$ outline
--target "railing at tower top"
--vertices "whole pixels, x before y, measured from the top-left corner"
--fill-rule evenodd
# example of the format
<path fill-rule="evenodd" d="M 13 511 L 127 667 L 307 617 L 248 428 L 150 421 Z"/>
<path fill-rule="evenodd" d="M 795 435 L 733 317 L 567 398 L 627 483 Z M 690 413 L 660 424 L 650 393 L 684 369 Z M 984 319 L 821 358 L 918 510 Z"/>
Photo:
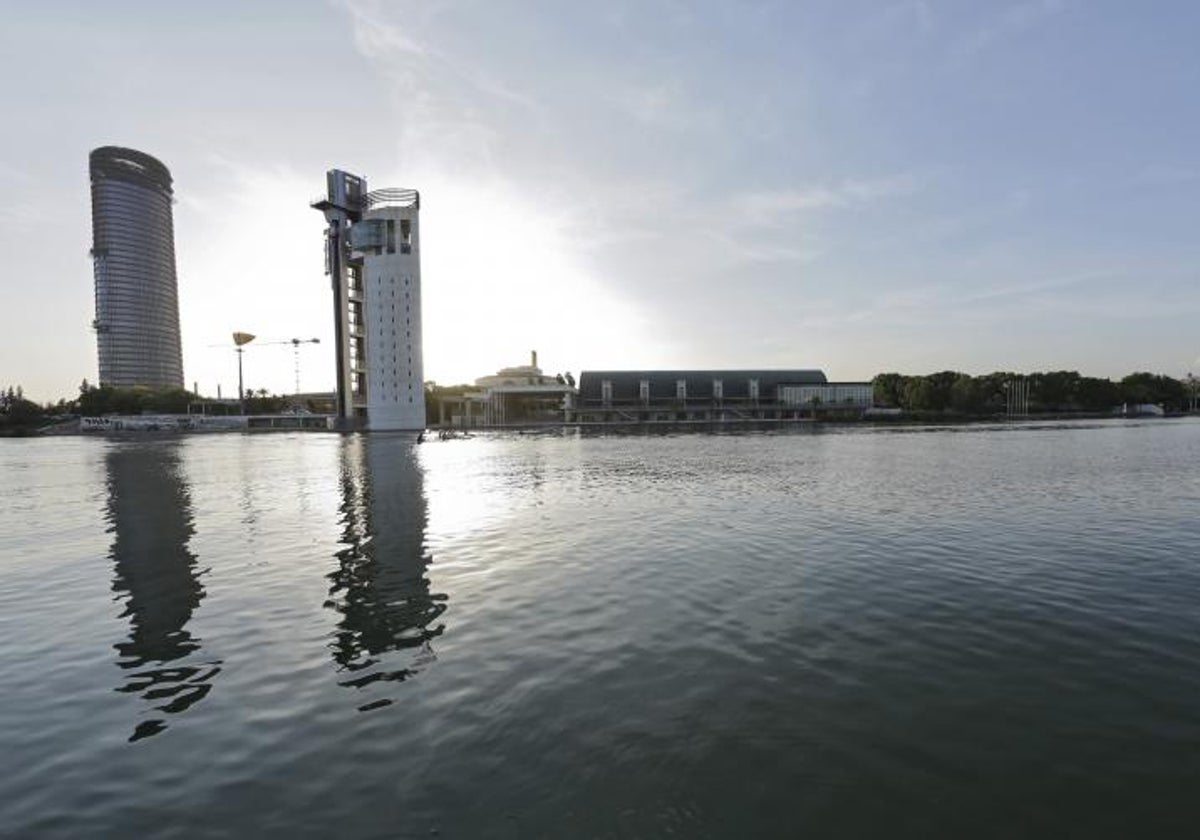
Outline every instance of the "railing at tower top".
<path fill-rule="evenodd" d="M 419 191 L 413 189 L 399 188 L 385 188 L 369 192 L 365 195 L 355 196 L 347 196 L 345 206 L 356 210 L 363 211 L 383 207 L 406 207 L 410 206 L 419 209 L 420 198 Z M 321 209 L 332 204 L 329 196 L 323 194 L 310 202 L 310 206 Z"/>
<path fill-rule="evenodd" d="M 365 198 L 365 205 L 366 209 L 389 206 L 412 206 L 419 209 L 419 192 L 413 189 L 397 188 L 386 188 L 368 192 Z"/>

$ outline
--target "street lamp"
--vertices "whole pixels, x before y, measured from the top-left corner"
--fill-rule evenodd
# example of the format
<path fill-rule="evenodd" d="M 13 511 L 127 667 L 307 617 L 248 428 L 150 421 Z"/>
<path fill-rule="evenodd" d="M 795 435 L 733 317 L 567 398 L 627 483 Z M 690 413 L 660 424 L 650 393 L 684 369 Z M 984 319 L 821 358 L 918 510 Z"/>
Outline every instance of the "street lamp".
<path fill-rule="evenodd" d="M 246 409 L 243 386 L 243 379 L 242 356 L 244 352 L 244 346 L 254 340 L 255 335 L 239 331 L 232 334 L 233 339 L 238 358 L 238 387 L 240 410 L 241 415 L 246 415 Z"/>

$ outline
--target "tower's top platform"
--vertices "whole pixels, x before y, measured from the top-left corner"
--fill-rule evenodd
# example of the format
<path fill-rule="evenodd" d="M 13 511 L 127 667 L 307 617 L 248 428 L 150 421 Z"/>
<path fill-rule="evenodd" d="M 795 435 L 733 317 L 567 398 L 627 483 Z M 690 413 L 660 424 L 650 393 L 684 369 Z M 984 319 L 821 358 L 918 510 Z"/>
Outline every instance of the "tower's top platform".
<path fill-rule="evenodd" d="M 419 209 L 420 199 L 418 190 L 403 188 L 385 188 L 369 192 L 365 197 L 365 205 L 363 209 L 375 209 L 383 207 L 413 207 Z"/>
<path fill-rule="evenodd" d="M 89 156 L 89 165 L 92 181 L 106 179 L 121 180 L 172 193 L 172 179 L 168 168 L 160 161 L 148 154 L 129 148 L 113 146 L 104 146 L 92 150 Z"/>
<path fill-rule="evenodd" d="M 362 212 L 383 207 L 408 207 L 419 208 L 419 192 L 413 189 L 397 188 L 386 188 L 368 192 L 366 177 L 353 175 L 342 170 L 333 169 L 327 172 L 327 194 L 318 197 L 310 203 L 313 208 L 324 211 L 340 211 L 348 215 L 351 221 L 357 221 Z"/>

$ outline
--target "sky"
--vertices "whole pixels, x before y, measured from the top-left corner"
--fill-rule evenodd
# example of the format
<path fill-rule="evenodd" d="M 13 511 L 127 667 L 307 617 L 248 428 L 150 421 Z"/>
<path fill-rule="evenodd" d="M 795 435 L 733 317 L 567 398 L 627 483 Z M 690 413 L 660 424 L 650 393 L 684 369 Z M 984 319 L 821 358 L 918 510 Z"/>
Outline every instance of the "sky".
<path fill-rule="evenodd" d="M 1087 0 L 720 2 L 669 0 L 566 0 L 205 2 L 0 2 L 0 190 L 0 388 L 18 384 L 40 402 L 71 396 L 96 373 L 87 154 L 98 145 L 126 145 L 159 157 L 172 171 L 185 379 L 207 395 L 236 393 L 235 329 L 259 335 L 244 357 L 246 386 L 289 394 L 295 387 L 293 350 L 289 338 L 320 338 L 299 348 L 301 389 L 333 389 L 332 300 L 323 264 L 322 215 L 309 207 L 332 166 L 367 176 L 370 186 L 420 189 L 425 378 L 451 385 L 525 362 L 534 348 L 547 373 L 596 369 L 818 367 L 835 380 L 864 380 L 880 372 L 1073 370 L 1114 379 L 1139 369 L 1179 376 L 1200 367 L 1200 3 Z"/>

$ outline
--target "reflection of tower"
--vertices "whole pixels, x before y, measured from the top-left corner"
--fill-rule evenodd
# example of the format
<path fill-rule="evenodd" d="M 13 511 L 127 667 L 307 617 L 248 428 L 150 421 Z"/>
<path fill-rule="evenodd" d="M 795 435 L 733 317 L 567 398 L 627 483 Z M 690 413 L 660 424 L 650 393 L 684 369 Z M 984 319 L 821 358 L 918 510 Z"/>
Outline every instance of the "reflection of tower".
<path fill-rule="evenodd" d="M 172 213 L 172 177 L 163 163 L 140 151 L 117 147 L 101 147 L 90 152 L 95 296 L 95 328 L 97 333 L 100 385 L 122 386 L 183 387 L 183 378 Z"/>
<path fill-rule="evenodd" d="M 219 663 L 167 665 L 189 657 L 201 648 L 200 641 L 185 629 L 204 594 L 188 544 L 194 532 L 190 496 L 182 473 L 178 441 L 160 443 L 114 446 L 105 456 L 108 476 L 108 520 L 115 535 L 110 552 L 114 563 L 114 590 L 125 597 L 124 617 L 130 617 L 130 637 L 116 646 L 119 667 L 130 672 L 120 692 L 140 693 L 146 700 L 160 703 L 153 708 L 167 714 L 181 713 L 209 693 L 212 678 L 220 671 Z M 156 734 L 167 727 L 163 718 L 155 717 L 138 724 L 130 741 Z"/>
<path fill-rule="evenodd" d="M 338 170 L 327 172 L 327 194 L 312 204 L 326 215 L 326 272 L 330 275 L 334 297 L 339 420 L 345 423 L 365 418 L 365 427 L 374 430 L 421 430 L 425 425 L 422 342 L 419 225 L 419 193 L 409 189 L 386 189 L 367 192 L 366 179 Z"/>
<path fill-rule="evenodd" d="M 380 681 L 401 681 L 417 673 L 433 655 L 429 642 L 443 632 L 444 625 L 435 622 L 446 607 L 446 596 L 431 593 L 424 542 L 427 513 L 422 474 L 411 438 L 392 436 L 352 436 L 342 441 L 342 549 L 337 554 L 340 567 L 328 576 L 332 584 L 326 605 L 340 613 L 341 619 L 334 634 L 333 655 L 338 666 L 350 674 L 341 684 L 359 689 Z M 383 697 L 359 707 L 364 711 L 392 702 Z M 404 654 L 403 661 L 397 661 L 396 654 Z"/>

